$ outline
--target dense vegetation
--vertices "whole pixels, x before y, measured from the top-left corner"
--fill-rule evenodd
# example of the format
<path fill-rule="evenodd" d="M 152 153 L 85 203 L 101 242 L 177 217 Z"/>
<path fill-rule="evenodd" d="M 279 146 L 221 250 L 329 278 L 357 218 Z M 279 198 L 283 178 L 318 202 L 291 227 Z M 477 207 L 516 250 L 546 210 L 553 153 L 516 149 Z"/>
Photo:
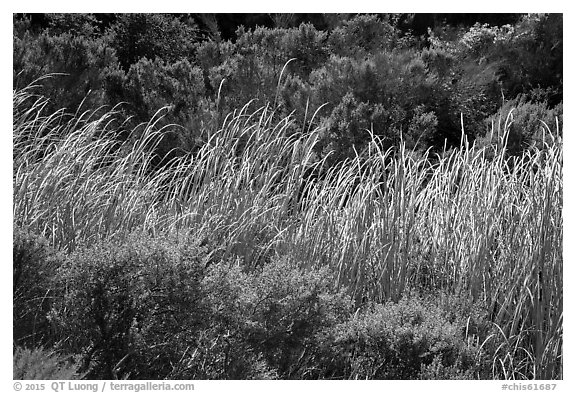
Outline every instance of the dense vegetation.
<path fill-rule="evenodd" d="M 322 126 L 324 130 L 314 152 L 321 159 L 328 155 L 331 164 L 353 156 L 370 142 L 370 135 L 363 130 L 369 129 L 381 138 L 386 147 L 397 145 L 401 136 L 409 148 L 441 150 L 447 142 L 448 147 L 460 145 L 462 120 L 470 142 L 492 130 L 491 117 L 506 103 L 513 102 L 518 115 L 510 135 L 521 150 L 535 140 L 541 140 L 539 119 L 551 125 L 562 112 L 562 15 L 501 16 L 500 21 L 516 21 L 512 25 L 492 26 L 478 23 L 468 27 L 437 22 L 435 29 L 419 36 L 414 35 L 416 16 L 396 15 L 330 15 L 307 18 L 326 29 L 321 31 L 309 22 L 290 27 L 299 18 L 288 15 L 273 17 L 280 27 L 247 29 L 240 25 L 231 40 L 221 38 L 216 17 L 205 16 L 148 14 L 97 15 L 44 15 L 43 23 L 33 23 L 23 15 L 14 20 L 14 86 L 22 88 L 49 73 L 66 73 L 43 81 L 42 94 L 49 98 L 50 110 L 65 108 L 71 113 L 124 103 L 118 121 L 130 119 L 117 131 L 130 130 L 140 123 L 146 122 L 162 107 L 169 107 L 161 123 L 182 125 L 178 132 L 166 132 L 158 148 L 159 158 L 193 151 L 204 145 L 212 133 L 221 127 L 226 115 L 252 101 L 254 109 L 269 103 L 274 104 L 279 119 L 293 112 L 298 127 Z"/>
<path fill-rule="evenodd" d="M 275 378 L 322 379 L 360 378 L 397 379 L 562 378 L 562 192 L 562 15 L 503 15 L 492 20 L 511 24 L 493 26 L 437 16 L 423 33 L 415 15 L 273 15 L 270 27 L 238 28 L 233 37 L 221 27 L 224 15 L 59 15 L 14 16 L 13 172 L 14 200 L 14 378 L 255 379 Z"/>

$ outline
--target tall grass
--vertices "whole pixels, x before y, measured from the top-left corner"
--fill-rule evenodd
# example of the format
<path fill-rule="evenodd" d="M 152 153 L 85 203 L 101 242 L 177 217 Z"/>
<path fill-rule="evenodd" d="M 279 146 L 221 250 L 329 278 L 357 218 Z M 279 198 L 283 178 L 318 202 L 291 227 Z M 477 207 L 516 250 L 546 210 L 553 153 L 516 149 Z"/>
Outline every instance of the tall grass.
<path fill-rule="evenodd" d="M 490 311 L 499 336 L 486 340 L 505 343 L 494 348 L 493 373 L 495 378 L 562 378 L 562 161 L 562 139 L 556 135 L 544 150 L 528 149 L 522 156 L 511 158 L 506 153 L 506 137 L 510 124 L 505 120 L 496 147 L 476 148 L 463 141 L 461 148 L 436 155 L 412 152 L 403 146 L 383 152 L 375 136 L 366 152 L 328 169 L 313 154 L 320 130 L 298 131 L 291 117 L 279 119 L 267 106 L 250 113 L 248 105 L 229 116 L 198 152 L 174 159 L 161 171 L 152 169 L 153 149 L 161 140 L 162 133 L 176 130 L 156 127 L 157 116 L 138 130 L 138 140 L 120 143 L 115 137 L 114 112 L 78 114 L 68 119 L 63 113 L 43 114 L 44 98 L 34 96 L 32 87 L 14 92 L 14 193 L 13 208 L 15 224 L 43 233 L 56 247 L 69 251 L 102 238 L 122 237 L 139 228 L 155 234 L 170 231 L 200 231 L 217 240 L 226 256 L 241 258 L 247 268 L 266 262 L 272 255 L 287 255 L 303 268 L 327 264 L 337 271 L 336 285 L 346 287 L 359 305 L 365 301 L 398 300 L 409 291 L 449 291 L 481 301 Z M 321 173 L 317 178 L 308 176 L 310 172 Z"/>

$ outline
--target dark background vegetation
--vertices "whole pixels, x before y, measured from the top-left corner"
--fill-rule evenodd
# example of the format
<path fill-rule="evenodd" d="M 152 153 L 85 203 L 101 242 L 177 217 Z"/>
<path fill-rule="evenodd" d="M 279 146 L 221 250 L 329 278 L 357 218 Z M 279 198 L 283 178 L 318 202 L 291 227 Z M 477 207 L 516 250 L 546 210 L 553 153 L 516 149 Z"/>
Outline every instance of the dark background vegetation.
<path fill-rule="evenodd" d="M 491 144 L 491 127 L 515 108 L 508 153 L 517 154 L 546 138 L 541 121 L 553 128 L 562 115 L 563 15 L 482 14 L 15 14 L 13 18 L 13 86 L 17 90 L 41 78 L 37 92 L 49 98 L 46 112 L 63 109 L 70 114 L 115 107 L 118 140 L 138 136 L 129 132 L 165 107 L 158 125 L 177 123 L 179 128 L 167 128 L 162 142 L 155 148 L 157 171 L 173 156 L 198 150 L 223 123 L 227 114 L 251 102 L 256 107 L 271 103 L 279 118 L 295 113 L 294 133 L 321 125 L 324 130 L 315 155 L 333 165 L 361 151 L 370 139 L 369 129 L 391 148 L 403 140 L 413 150 L 440 150 L 460 144 L 463 120 L 466 136 L 480 145 Z M 270 378 L 475 379 L 496 377 L 491 362 L 498 351 L 507 352 L 507 344 L 490 323 L 490 311 L 454 294 L 408 296 L 397 303 L 364 303 L 357 309 L 344 292 L 333 287 L 334 278 L 328 269 L 301 271 L 284 257 L 248 272 L 232 260 L 223 260 L 213 239 L 192 234 L 186 239 L 134 233 L 122 244 L 108 239 L 65 255 L 51 246 L 38 234 L 14 227 L 14 378 L 38 378 L 229 379 Z"/>
<path fill-rule="evenodd" d="M 166 156 L 192 151 L 204 143 L 210 130 L 218 129 L 227 114 L 253 100 L 255 105 L 275 103 L 280 117 L 293 112 L 300 123 L 312 123 L 326 127 L 317 154 L 321 157 L 330 153 L 331 164 L 360 151 L 369 138 L 370 129 L 390 146 L 396 145 L 402 137 L 410 147 L 440 149 L 460 144 L 462 121 L 469 140 L 486 137 L 498 116 L 508 116 L 501 108 L 516 108 L 513 151 L 519 152 L 539 138 L 540 125 L 534 125 L 528 110 L 538 106 L 543 121 L 553 125 L 554 117 L 562 114 L 562 74 L 563 42 L 561 14 L 532 15 L 516 14 L 126 14 L 14 14 L 14 87 L 22 87 L 49 73 L 65 74 L 42 81 L 43 93 L 50 98 L 54 109 L 65 108 L 72 113 L 105 106 L 109 108 L 121 102 L 119 121 L 127 129 L 148 120 L 162 107 L 168 107 L 161 124 L 175 123 L 183 127 L 177 132 L 167 132 L 158 150 L 159 162 L 165 162 Z"/>

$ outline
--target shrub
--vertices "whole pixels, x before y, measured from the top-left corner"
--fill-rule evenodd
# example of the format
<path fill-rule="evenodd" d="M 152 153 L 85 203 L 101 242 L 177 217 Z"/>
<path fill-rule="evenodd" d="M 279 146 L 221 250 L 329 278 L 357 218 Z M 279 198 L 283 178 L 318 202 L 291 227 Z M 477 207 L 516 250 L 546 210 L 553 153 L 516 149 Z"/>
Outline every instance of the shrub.
<path fill-rule="evenodd" d="M 441 356 L 436 356 L 429 365 L 422 365 L 420 373 L 418 378 L 422 380 L 465 380 L 474 379 L 474 378 L 470 370 L 465 371 L 461 370 L 462 365 L 458 362 L 454 365 L 450 366 L 445 366 L 442 362 Z"/>
<path fill-rule="evenodd" d="M 294 62 L 290 63 L 290 70 L 302 78 L 306 78 L 313 69 L 317 68 L 326 60 L 328 53 L 325 44 L 327 33 L 317 30 L 311 23 L 302 23 L 298 28 L 277 28 L 273 29 L 257 28 L 252 31 L 246 31 L 241 28 L 237 30 L 236 52 L 246 56 L 254 56 L 259 64 L 270 68 L 278 76 L 281 70 L 289 59 L 294 58 Z"/>
<path fill-rule="evenodd" d="M 325 45 L 326 33 L 316 30 L 312 24 L 302 24 L 297 28 L 282 28 L 270 29 L 261 27 L 248 31 L 241 27 L 236 32 L 237 38 L 235 44 L 229 41 L 217 42 L 207 41 L 198 46 L 197 61 L 203 68 L 211 94 L 219 99 L 222 108 L 228 111 L 240 108 L 252 99 L 260 100 L 261 103 L 276 101 L 279 84 L 291 75 L 306 81 L 311 71 L 321 66 L 328 56 Z M 288 105 L 287 113 L 294 109 Z"/>
<path fill-rule="evenodd" d="M 258 350 L 250 345 L 243 330 L 250 320 L 252 311 L 249 307 L 250 294 L 250 276 L 242 271 L 239 265 L 232 266 L 226 263 L 213 265 L 202 283 L 202 287 L 205 301 L 209 308 L 209 320 L 204 330 L 199 334 L 196 346 L 182 361 L 175 378 L 189 379 L 193 378 L 206 379 L 273 379 L 277 377 L 275 370 L 271 369 Z"/>
<path fill-rule="evenodd" d="M 431 146 L 443 146 L 447 137 L 449 145 L 460 142 L 460 112 L 456 116 L 453 110 L 455 106 L 450 97 L 451 88 L 447 82 L 449 73 L 438 64 L 437 69 L 429 65 L 431 55 L 424 56 L 419 52 L 412 50 L 403 51 L 382 52 L 360 60 L 333 56 L 320 68 L 311 73 L 310 80 L 313 108 L 328 102 L 328 105 L 321 111 L 327 131 L 323 144 L 335 146 L 327 150 L 342 153 L 334 155 L 336 161 L 344 157 L 349 157 L 353 147 L 359 151 L 370 138 L 366 130 L 371 130 L 387 143 L 386 148 L 399 142 L 400 133 L 416 136 L 412 142 L 420 141 L 420 147 L 425 149 Z"/>
<path fill-rule="evenodd" d="M 438 120 L 436 114 L 431 111 L 426 112 L 423 104 L 415 108 L 413 116 L 408 127 L 407 133 L 404 135 L 407 147 L 411 148 L 426 147 L 430 146 L 432 137 L 436 135 L 438 124 Z"/>
<path fill-rule="evenodd" d="M 60 268 L 57 281 L 65 291 L 53 309 L 51 317 L 62 340 L 60 347 L 70 353 L 82 354 L 82 370 L 87 371 L 90 378 L 109 378 L 124 376 L 149 379 L 169 377 L 174 364 L 194 345 L 198 332 L 206 323 L 204 307 L 201 296 L 200 285 L 203 267 L 207 263 L 208 253 L 203 247 L 175 239 L 154 239 L 144 235 L 133 234 L 123 245 L 113 241 L 100 242 L 89 248 L 76 251 L 69 256 Z"/>
<path fill-rule="evenodd" d="M 223 63 L 225 59 L 232 56 L 236 49 L 236 45 L 230 41 L 219 41 L 210 40 L 202 42 L 196 44 L 196 53 L 195 57 L 199 66 L 206 72 L 211 68 L 219 65 Z"/>
<path fill-rule="evenodd" d="M 185 126 L 189 123 L 187 118 L 196 107 L 204 92 L 204 86 L 202 73 L 199 67 L 195 67 L 187 60 L 181 60 L 173 63 L 169 63 L 157 58 L 153 60 L 143 59 L 132 65 L 126 77 L 125 85 L 126 95 L 140 121 L 146 121 L 152 117 L 156 111 L 165 106 L 171 106 L 169 121 Z"/>
<path fill-rule="evenodd" d="M 210 90 L 219 101 L 220 107 L 226 111 L 230 111 L 241 108 L 252 100 L 256 100 L 260 103 L 273 102 L 283 67 L 290 58 L 282 43 L 289 30 L 283 29 L 277 29 L 257 28 L 253 31 L 245 31 L 242 26 L 236 32 L 237 38 L 236 43 L 225 42 L 217 43 L 205 43 L 199 47 L 198 52 L 199 61 L 203 66 L 208 79 Z"/>
<path fill-rule="evenodd" d="M 531 14 L 523 17 L 514 27 L 510 39 L 493 46 L 489 54 L 490 58 L 499 61 L 499 75 L 508 99 L 513 98 L 520 94 L 525 94 L 534 88 L 548 89 L 547 99 L 551 105 L 556 105 L 562 100 L 563 56 L 563 14 Z"/>
<path fill-rule="evenodd" d="M 310 107 L 310 98 L 313 94 L 310 84 L 306 81 L 295 75 L 289 74 L 284 77 L 281 84 L 278 99 L 278 105 L 281 109 L 283 115 L 292 114 L 292 117 L 296 119 L 302 120 L 303 123 L 314 121 L 315 125 L 318 123 L 318 119 L 313 118 L 314 113 L 316 108 Z M 307 123 L 307 129 L 312 129 L 311 125 Z"/>
<path fill-rule="evenodd" d="M 206 274 L 204 268 L 212 260 L 206 249 L 184 238 L 153 239 L 146 236 L 133 234 L 124 245 L 109 241 L 72 253 L 59 270 L 58 284 L 66 289 L 50 315 L 61 339 L 58 348 L 70 353 L 81 354 L 82 368 L 90 378 L 128 377 L 138 379 L 206 379 L 289 378 L 303 375 L 316 347 L 316 334 L 342 321 L 349 313 L 350 306 L 348 297 L 333 288 L 334 280 L 326 269 L 304 272 L 285 259 L 275 261 L 252 273 L 243 272 L 240 267 L 221 262 L 214 264 Z"/>
<path fill-rule="evenodd" d="M 355 57 L 361 57 L 367 54 L 374 54 L 389 49 L 393 48 L 396 37 L 396 31 L 388 22 L 379 20 L 377 16 L 373 15 L 360 15 L 352 19 L 344 22 L 342 26 L 335 28 L 331 33 L 328 42 L 331 53 L 341 56 Z"/>
<path fill-rule="evenodd" d="M 282 40 L 282 46 L 284 51 L 288 54 L 289 58 L 296 58 L 295 63 L 291 63 L 291 70 L 301 77 L 307 79 L 311 71 L 319 67 L 325 62 L 328 57 L 329 52 L 326 46 L 327 33 L 317 30 L 311 23 L 303 23 L 296 29 L 291 29 L 287 30 Z"/>
<path fill-rule="evenodd" d="M 13 65 L 13 80 L 14 88 L 27 86 L 36 80 L 49 74 L 58 73 L 65 75 L 56 75 L 42 81 L 41 93 L 51 100 L 49 112 L 64 108 L 73 113 L 83 104 L 83 109 L 95 109 L 103 105 L 117 104 L 108 100 L 107 92 L 109 75 L 119 71 L 117 58 L 114 50 L 109 47 L 105 39 L 92 39 L 85 36 L 74 36 L 69 34 L 51 35 L 45 32 L 39 35 L 34 35 L 26 31 L 22 36 L 14 36 Z"/>
<path fill-rule="evenodd" d="M 101 23 L 94 14 L 80 13 L 52 13 L 50 14 L 44 14 L 48 26 L 46 30 L 52 35 L 57 35 L 67 33 L 75 36 L 79 35 L 83 35 L 87 37 L 97 37 L 101 31 Z"/>
<path fill-rule="evenodd" d="M 479 64 L 473 61 L 462 60 L 453 70 L 454 74 L 453 85 L 449 88 L 450 96 L 450 106 L 447 108 L 454 122 L 461 131 L 462 124 L 461 121 L 463 118 L 466 133 L 471 140 L 483 133 L 483 120 L 497 111 L 498 106 L 502 99 L 502 93 L 501 86 L 498 80 L 498 70 L 495 64 Z"/>
<path fill-rule="evenodd" d="M 191 142 L 197 139 L 202 131 L 197 123 L 204 114 L 200 109 L 206 109 L 206 103 L 203 97 L 205 88 L 203 79 L 202 70 L 185 59 L 170 63 L 166 62 L 159 58 L 152 60 L 144 58 L 133 64 L 122 83 L 122 91 L 123 100 L 129 102 L 130 112 L 135 115 L 134 119 L 135 123 L 148 122 L 162 107 L 167 107 L 167 111 L 163 112 L 163 116 L 157 124 L 160 126 L 170 124 L 175 124 L 179 126 L 177 132 L 164 132 L 161 142 L 155 152 L 162 158 L 169 159 L 168 154 L 175 148 L 181 153 L 194 147 Z"/>
<path fill-rule="evenodd" d="M 264 267 L 254 284 L 255 296 L 253 324 L 250 328 L 250 341 L 258 343 L 268 362 L 276 368 L 282 378 L 292 378 L 305 375 L 308 365 L 304 360 L 308 360 L 314 351 L 316 335 L 326 329 L 341 321 L 350 314 L 351 301 L 343 292 L 334 289 L 334 278 L 327 268 L 303 272 L 286 259 L 281 259 Z"/>
<path fill-rule="evenodd" d="M 47 240 L 40 236 L 29 232 L 21 228 L 14 227 L 13 240 L 13 337 L 16 344 L 26 346 L 35 346 L 47 344 L 53 340 L 47 315 L 50 309 L 52 298 L 54 296 L 52 283 L 61 260 L 61 255 L 49 246 Z"/>
<path fill-rule="evenodd" d="M 466 340 L 465 331 L 466 321 L 461 313 L 450 318 L 438 303 L 417 297 L 403 298 L 398 303 L 368 304 L 348 321 L 338 325 L 325 338 L 324 355 L 320 362 L 321 376 L 335 378 L 370 379 L 411 379 L 441 377 L 440 370 L 448 370 L 454 375 L 460 377 L 480 377 L 481 365 L 477 365 L 476 356 L 479 349 L 473 340 Z"/>
<path fill-rule="evenodd" d="M 507 132 L 506 141 L 507 154 L 519 156 L 525 150 L 532 146 L 544 150 L 547 144 L 551 144 L 554 139 L 562 136 L 563 120 L 563 107 L 562 103 L 552 108 L 548 108 L 547 103 L 530 101 L 527 95 L 522 95 L 505 103 L 497 113 L 485 119 L 486 133 L 477 143 L 478 146 L 495 145 L 501 145 L 505 130 Z"/>
<path fill-rule="evenodd" d="M 131 65 L 144 58 L 154 61 L 157 57 L 170 63 L 192 57 L 194 53 L 194 44 L 199 39 L 198 28 L 192 20 L 184 20 L 168 14 L 153 14 L 140 13 L 136 14 L 119 14 L 115 22 L 108 31 L 111 46 L 116 50 L 121 66 L 127 73 Z"/>
<path fill-rule="evenodd" d="M 254 54 L 250 52 L 250 48 L 246 48 L 242 53 L 236 53 L 224 59 L 222 63 L 213 67 L 208 70 L 208 77 L 211 91 L 218 97 L 220 106 L 225 113 L 242 107 L 252 100 L 260 101 L 260 103 L 271 101 L 278 81 L 278 76 L 282 66 L 279 66 L 277 75 L 274 69 L 263 64 L 258 61 Z"/>
<path fill-rule="evenodd" d="M 423 51 L 430 67 L 437 70 L 441 69 L 449 70 L 449 74 L 440 72 L 452 81 L 444 86 L 449 94 L 450 105 L 442 111 L 435 111 L 442 126 L 442 113 L 448 113 L 456 131 L 460 126 L 460 115 L 463 116 L 468 135 L 473 139 L 484 134 L 483 120 L 497 112 L 502 99 L 511 100 L 520 95 L 531 95 L 536 88 L 540 97 L 537 101 L 548 102 L 553 107 L 562 101 L 562 33 L 562 16 L 558 14 L 532 14 L 522 17 L 514 26 L 506 25 L 499 27 L 477 23 L 466 30 L 445 28 L 441 40 L 431 34 L 430 41 L 433 47 Z M 436 53 L 440 53 L 452 60 L 446 63 L 436 56 L 429 56 Z"/>
<path fill-rule="evenodd" d="M 362 151 L 371 139 L 370 132 L 382 137 L 383 147 L 385 149 L 396 144 L 399 140 L 401 123 L 405 116 L 403 109 L 396 105 L 386 108 L 381 104 L 373 104 L 359 101 L 349 92 L 334 109 L 330 117 L 326 120 L 325 124 L 328 135 L 324 142 L 328 145 L 324 149 L 324 154 L 332 153 L 329 162 L 334 163 L 353 157 L 356 153 Z"/>
<path fill-rule="evenodd" d="M 420 57 L 425 64 L 429 72 L 431 73 L 441 80 L 451 76 L 451 72 L 456 62 L 456 57 L 451 53 L 449 51 L 432 47 L 423 49 L 420 53 Z"/>
<path fill-rule="evenodd" d="M 286 258 L 280 258 L 264 266 L 261 271 L 251 274 L 242 273 L 239 267 L 216 266 L 207 277 L 204 283 L 214 315 L 214 322 L 212 326 L 218 326 L 221 332 L 229 332 L 230 339 L 239 343 L 233 353 L 229 355 L 232 362 L 240 363 L 247 355 L 257 359 L 259 355 L 270 371 L 282 379 L 291 378 L 306 378 L 316 356 L 317 344 L 316 336 L 326 329 L 345 319 L 350 312 L 350 300 L 344 293 L 333 288 L 333 278 L 327 269 L 303 271 Z"/>
<path fill-rule="evenodd" d="M 521 94 L 526 94 L 536 87 L 547 91 L 546 99 L 554 106 L 562 100 L 562 26 L 563 20 L 561 14 L 531 14 L 523 16 L 514 26 L 506 25 L 499 27 L 477 23 L 458 37 L 451 45 L 458 62 L 468 67 L 464 72 L 465 79 L 483 78 L 490 74 L 490 78 L 497 80 L 498 86 L 495 97 L 498 101 L 498 94 L 503 94 L 506 99 L 511 99 Z"/>
<path fill-rule="evenodd" d="M 82 375 L 78 374 L 76 370 L 76 366 L 70 362 L 67 358 L 59 355 L 54 352 L 40 348 L 32 349 L 28 349 L 17 347 L 13 355 L 13 379 L 18 380 L 64 380 L 81 379 Z"/>

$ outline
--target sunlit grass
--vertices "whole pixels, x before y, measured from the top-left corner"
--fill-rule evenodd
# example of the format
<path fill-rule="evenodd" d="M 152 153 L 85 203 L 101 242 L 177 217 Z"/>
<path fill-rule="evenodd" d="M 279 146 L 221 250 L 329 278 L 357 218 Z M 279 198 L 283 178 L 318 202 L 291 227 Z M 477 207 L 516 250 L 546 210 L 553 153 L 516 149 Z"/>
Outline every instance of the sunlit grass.
<path fill-rule="evenodd" d="M 562 378 L 562 253 L 562 140 L 557 135 L 545 150 L 529 149 L 520 157 L 509 158 L 505 151 L 508 123 L 503 123 L 496 147 L 476 148 L 463 141 L 461 148 L 438 155 L 408 151 L 403 144 L 395 150 L 382 151 L 375 136 L 366 152 L 328 169 L 313 154 L 320 131 L 295 132 L 295 124 L 290 117 L 280 119 L 266 106 L 250 113 L 247 106 L 230 115 L 199 151 L 173 160 L 162 170 L 154 170 L 152 151 L 168 128 L 158 129 L 154 119 L 133 132 L 140 136 L 120 144 L 115 136 L 114 112 L 78 114 L 70 118 L 61 113 L 43 114 L 44 99 L 35 97 L 30 88 L 14 92 L 13 141 L 14 145 L 13 210 L 15 224 L 43 234 L 55 247 L 68 251 L 103 238 L 122 238 L 139 228 L 153 234 L 181 231 L 202 231 L 217 240 L 226 256 L 240 257 L 247 269 L 264 263 L 273 255 L 288 255 L 293 262 L 305 267 L 329 265 L 338 273 L 336 285 L 346 287 L 358 305 L 367 300 L 379 301 L 398 300 L 409 291 L 448 291 L 482 302 L 489 311 L 500 337 L 488 338 L 505 342 L 494 350 L 493 369 L 494 378 Z M 311 171 L 322 175 L 310 178 Z"/>

